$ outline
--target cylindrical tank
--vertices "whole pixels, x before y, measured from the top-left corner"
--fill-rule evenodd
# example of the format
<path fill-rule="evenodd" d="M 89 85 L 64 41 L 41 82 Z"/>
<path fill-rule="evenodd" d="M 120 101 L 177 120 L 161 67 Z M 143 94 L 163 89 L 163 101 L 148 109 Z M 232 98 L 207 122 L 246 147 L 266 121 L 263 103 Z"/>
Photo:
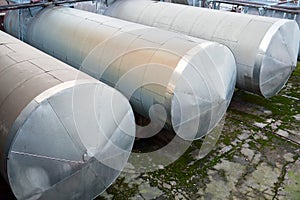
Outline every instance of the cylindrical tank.
<path fill-rule="evenodd" d="M 192 36 L 212 41 L 218 42 L 225 45 L 231 49 L 236 59 L 238 75 L 237 76 L 237 87 L 241 89 L 261 95 L 267 98 L 271 97 L 278 93 L 287 81 L 296 66 L 299 46 L 299 29 L 296 21 L 281 19 L 239 14 L 195 7 L 147 0 L 118 0 L 105 11 L 105 15 L 143 24 L 183 33 Z"/>
<path fill-rule="evenodd" d="M 1 31 L 0 38 L 0 172 L 10 186 L 17 199 L 93 199 L 101 193 L 115 180 L 126 163 L 133 145 L 135 130 L 134 116 L 128 100 L 116 90 L 81 72 L 65 64 Z"/>
<path fill-rule="evenodd" d="M 223 45 L 216 43 L 189 37 L 179 34 L 96 14 L 65 7 L 51 7 L 42 10 L 33 18 L 28 17 L 27 31 L 24 31 L 26 41 L 36 47 L 60 59 L 121 91 L 130 101 L 135 111 L 147 117 L 151 117 L 164 124 L 169 128 L 173 128 L 180 137 L 189 140 L 200 138 L 209 132 L 219 121 L 225 113 L 233 94 L 236 77 L 236 67 L 234 58 L 230 50 Z M 18 12 L 12 10 L 5 19 L 5 27 L 8 32 L 17 35 L 18 23 Z M 161 107 L 152 107 L 157 104 Z"/>

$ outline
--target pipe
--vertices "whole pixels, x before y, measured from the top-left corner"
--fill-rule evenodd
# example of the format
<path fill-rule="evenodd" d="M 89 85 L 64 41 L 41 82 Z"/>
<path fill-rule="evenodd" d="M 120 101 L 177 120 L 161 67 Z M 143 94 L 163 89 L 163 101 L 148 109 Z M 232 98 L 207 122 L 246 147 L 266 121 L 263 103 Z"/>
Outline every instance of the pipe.
<path fill-rule="evenodd" d="M 56 5 L 69 4 L 81 2 L 89 2 L 93 0 L 60 0 L 58 1 L 51 1 L 41 2 L 31 3 L 33 2 L 25 3 L 17 3 L 5 5 L 0 6 L 0 11 L 15 10 L 19 9 L 23 9 L 30 8 L 39 7 L 43 6 L 43 7 L 52 5 Z"/>
<path fill-rule="evenodd" d="M 188 140 L 194 140 L 202 137 L 215 127 L 225 113 L 233 94 L 236 76 L 236 68 L 233 54 L 224 46 L 219 44 L 153 28 L 66 7 L 53 7 L 42 10 L 33 18 L 27 17 L 28 23 L 24 38 L 30 44 L 77 68 L 121 91 L 130 101 L 135 111 L 144 116 L 155 119 L 160 124 L 166 124 L 166 128 L 173 129 L 182 138 Z M 11 11 L 5 18 L 5 28 L 10 34 L 18 35 L 18 13 Z"/>
<path fill-rule="evenodd" d="M 129 21 L 183 33 L 194 37 L 222 43 L 231 49 L 236 59 L 238 72 L 237 79 L 237 87 L 244 90 L 269 98 L 277 94 L 285 84 L 296 66 L 299 47 L 299 29 L 296 21 L 264 17 L 238 14 L 194 7 L 147 0 L 118 0 L 106 10 L 105 15 L 110 16 Z"/>
<path fill-rule="evenodd" d="M 135 130 L 134 116 L 127 99 L 114 89 L 80 72 L 1 31 L 0 36 L 0 172 L 10 186 L 17 199 L 92 199 L 100 194 L 115 180 L 126 163 L 133 145 Z"/>
<path fill-rule="evenodd" d="M 254 4 L 250 2 L 246 1 L 241 1 L 223 0 L 215 0 L 214 2 L 229 4 L 243 6 L 254 8 L 262 8 L 274 11 L 277 11 L 284 12 L 292 14 L 299 14 L 300 12 L 299 7 L 296 11 L 296 9 L 289 9 L 286 7 L 281 6 L 276 6 L 264 4 Z"/>

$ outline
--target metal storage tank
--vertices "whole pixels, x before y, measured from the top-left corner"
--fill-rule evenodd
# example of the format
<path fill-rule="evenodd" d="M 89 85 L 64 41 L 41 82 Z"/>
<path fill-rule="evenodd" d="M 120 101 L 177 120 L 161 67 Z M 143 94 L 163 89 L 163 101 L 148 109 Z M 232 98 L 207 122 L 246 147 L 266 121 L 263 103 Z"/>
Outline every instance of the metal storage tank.
<path fill-rule="evenodd" d="M 28 21 L 27 30 L 23 31 L 26 41 L 36 47 L 58 58 L 121 91 L 130 101 L 135 111 L 147 117 L 151 117 L 152 112 L 153 119 L 169 128 L 173 128 L 178 135 L 187 140 L 199 139 L 215 127 L 225 113 L 233 94 L 236 77 L 236 67 L 234 58 L 230 50 L 223 45 L 216 43 L 189 37 L 183 35 L 100 15 L 65 7 L 51 7 L 40 11 L 35 17 L 25 19 Z M 5 24 L 6 30 L 14 35 L 18 35 L 18 11 L 10 11 L 6 17 Z"/>
<path fill-rule="evenodd" d="M 200 38 L 221 43 L 229 47 L 232 51 L 236 59 L 238 72 L 237 79 L 237 87 L 241 89 L 261 95 L 267 98 L 271 97 L 278 93 L 287 81 L 296 66 L 299 46 L 299 29 L 296 21 L 265 17 L 246 15 L 242 15 L 237 13 L 225 12 L 175 4 L 145 0 L 118 0 L 106 10 L 105 15 L 143 24 L 183 33 Z"/>
<path fill-rule="evenodd" d="M 135 126 L 133 112 L 127 99 L 116 90 L 28 45 L 1 31 L 0 36 L 0 172 L 10 186 L 17 199 L 93 199 L 101 193 L 115 180 L 126 163 L 132 148 L 135 135 Z"/>

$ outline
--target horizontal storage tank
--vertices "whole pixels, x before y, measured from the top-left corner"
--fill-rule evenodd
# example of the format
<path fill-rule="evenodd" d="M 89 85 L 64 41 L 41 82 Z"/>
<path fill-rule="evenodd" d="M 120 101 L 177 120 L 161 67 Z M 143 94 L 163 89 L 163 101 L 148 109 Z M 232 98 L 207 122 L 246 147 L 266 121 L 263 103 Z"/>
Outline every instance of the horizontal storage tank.
<path fill-rule="evenodd" d="M 261 95 L 267 98 L 271 97 L 278 93 L 287 81 L 296 66 L 299 46 L 299 39 L 300 35 L 298 26 L 295 21 L 289 20 L 240 14 L 200 8 L 162 2 L 156 2 L 148 0 L 118 0 L 106 10 L 105 15 L 115 17 L 121 19 L 183 33 L 192 36 L 221 43 L 229 47 L 233 53 L 236 59 L 238 73 L 237 78 L 237 87 L 241 89 Z"/>
<path fill-rule="evenodd" d="M 128 100 L 116 90 L 83 73 L 16 39 L 4 32 L 0 32 L 0 172 L 10 186 L 17 199 L 93 199 L 101 193 L 115 180 L 126 163 L 132 149 L 135 133 L 134 117 Z"/>
<path fill-rule="evenodd" d="M 34 18 L 29 17 L 24 21 L 28 21 L 27 30 L 23 31 L 26 41 L 36 47 L 79 69 L 119 90 L 129 99 L 135 111 L 147 117 L 153 116 L 154 121 L 173 129 L 181 137 L 188 140 L 192 140 L 202 137 L 215 127 L 225 113 L 233 94 L 236 78 L 236 67 L 234 58 L 230 50 L 223 45 L 216 43 L 189 37 L 183 35 L 100 15 L 65 7 L 52 7 L 41 10 Z M 14 35 L 18 35 L 18 11 L 12 11 L 6 16 L 5 27 L 8 32 Z"/>

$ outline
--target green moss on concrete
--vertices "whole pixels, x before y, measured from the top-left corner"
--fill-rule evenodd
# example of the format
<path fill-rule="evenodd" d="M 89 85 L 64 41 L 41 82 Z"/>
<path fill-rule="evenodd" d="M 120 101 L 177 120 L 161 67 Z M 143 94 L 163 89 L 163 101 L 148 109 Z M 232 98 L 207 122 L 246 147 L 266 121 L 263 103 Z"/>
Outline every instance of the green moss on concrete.
<path fill-rule="evenodd" d="M 300 195 L 300 175 L 299 171 L 292 171 L 288 173 L 288 178 L 289 182 L 284 188 L 285 193 L 286 191 L 287 199 L 295 200 L 299 199 Z"/>

